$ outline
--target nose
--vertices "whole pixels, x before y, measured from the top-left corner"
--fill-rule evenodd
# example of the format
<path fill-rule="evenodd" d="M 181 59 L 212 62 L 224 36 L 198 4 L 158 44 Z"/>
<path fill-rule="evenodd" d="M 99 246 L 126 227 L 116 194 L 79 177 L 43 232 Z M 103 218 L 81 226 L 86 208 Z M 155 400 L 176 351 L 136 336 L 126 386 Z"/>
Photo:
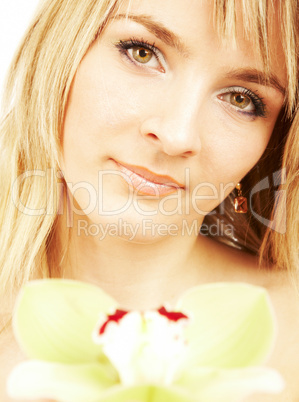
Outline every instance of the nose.
<path fill-rule="evenodd" d="M 201 96 L 194 86 L 190 91 L 190 86 L 185 85 L 183 90 L 176 87 L 174 91 L 163 91 L 165 92 L 153 101 L 155 105 L 153 109 L 150 106 L 149 110 L 155 110 L 142 123 L 140 128 L 141 134 L 147 142 L 159 148 L 168 155 L 173 156 L 182 156 L 187 157 L 194 156 L 200 152 L 201 148 L 201 142 L 199 130 L 199 120 Z"/>

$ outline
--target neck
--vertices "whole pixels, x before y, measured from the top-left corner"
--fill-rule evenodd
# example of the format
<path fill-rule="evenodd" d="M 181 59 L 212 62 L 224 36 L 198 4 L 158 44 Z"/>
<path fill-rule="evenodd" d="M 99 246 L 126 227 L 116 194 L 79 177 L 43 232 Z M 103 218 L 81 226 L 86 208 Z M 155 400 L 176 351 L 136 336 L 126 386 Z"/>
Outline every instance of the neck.
<path fill-rule="evenodd" d="M 138 235 L 130 241 L 125 235 L 117 236 L 115 232 L 93 235 L 85 230 L 79 230 L 87 226 L 81 222 L 85 220 L 80 216 L 80 220 L 75 219 L 70 230 L 70 237 L 67 247 L 68 251 L 65 259 L 60 263 L 60 275 L 64 278 L 85 281 L 99 286 L 117 300 L 123 309 L 146 309 L 159 307 L 166 302 L 173 305 L 179 296 L 187 289 L 198 284 L 207 273 L 208 266 L 206 248 L 202 240 L 194 232 L 192 236 L 179 234 L 172 236 L 140 239 Z M 60 244 L 66 243 L 67 233 L 65 221 L 62 217 L 58 224 Z"/>

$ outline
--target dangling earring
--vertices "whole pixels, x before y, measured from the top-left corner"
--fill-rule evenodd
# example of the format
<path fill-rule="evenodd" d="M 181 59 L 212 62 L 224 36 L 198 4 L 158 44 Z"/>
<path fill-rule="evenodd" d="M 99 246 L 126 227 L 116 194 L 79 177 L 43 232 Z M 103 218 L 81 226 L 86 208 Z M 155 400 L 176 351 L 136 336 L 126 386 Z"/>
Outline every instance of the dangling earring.
<path fill-rule="evenodd" d="M 239 182 L 236 186 L 237 192 L 238 190 L 238 195 L 234 200 L 234 209 L 236 213 L 247 213 L 248 208 L 247 207 L 247 198 L 242 195 L 242 189 L 241 191 L 242 186 Z"/>

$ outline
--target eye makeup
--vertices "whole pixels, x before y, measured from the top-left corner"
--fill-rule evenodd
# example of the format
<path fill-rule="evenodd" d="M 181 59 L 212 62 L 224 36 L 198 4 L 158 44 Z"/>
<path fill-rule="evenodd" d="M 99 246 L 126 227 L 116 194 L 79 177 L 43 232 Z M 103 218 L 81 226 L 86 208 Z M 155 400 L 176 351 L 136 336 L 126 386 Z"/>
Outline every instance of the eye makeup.
<path fill-rule="evenodd" d="M 129 40 L 121 40 L 114 44 L 119 52 L 130 62 L 136 66 L 143 68 L 155 68 L 159 71 L 164 73 L 165 71 L 160 60 L 164 59 L 163 55 L 159 49 L 155 45 L 155 43 L 151 43 L 143 39 L 130 38 Z M 217 97 L 240 115 L 251 118 L 260 117 L 264 118 L 267 117 L 266 105 L 261 97 L 255 92 L 247 88 L 236 86 L 223 89 Z M 156 60 L 157 66 L 153 67 L 148 64 L 153 62 L 153 56 Z M 245 101 L 245 108 L 242 102 L 238 103 L 239 100 Z M 234 96 L 236 96 L 236 100 L 232 100 Z"/>
<path fill-rule="evenodd" d="M 141 66 L 146 66 L 147 63 L 143 61 L 139 61 L 135 58 L 129 54 L 129 50 L 140 49 L 144 49 L 147 53 L 151 53 L 155 58 L 160 67 L 160 72 L 165 72 L 161 62 L 163 58 L 162 54 L 158 48 L 156 47 L 154 43 L 150 43 L 147 41 L 142 39 L 140 40 L 135 38 L 131 38 L 131 39 L 124 41 L 121 40 L 115 44 L 116 47 L 122 55 L 126 57 L 129 61 L 136 65 Z M 152 59 L 150 58 L 149 62 Z"/>
<path fill-rule="evenodd" d="M 221 94 L 217 95 L 219 99 L 228 103 L 230 107 L 234 108 L 236 110 L 240 113 L 252 117 L 256 116 L 259 117 L 263 117 L 263 118 L 267 117 L 266 106 L 267 105 L 263 102 L 263 98 L 259 96 L 254 92 L 248 88 L 240 87 L 230 87 L 221 91 Z M 244 98 L 249 99 L 254 109 L 242 109 L 242 107 L 239 107 L 224 99 L 234 94 L 236 95 L 240 94 Z"/>

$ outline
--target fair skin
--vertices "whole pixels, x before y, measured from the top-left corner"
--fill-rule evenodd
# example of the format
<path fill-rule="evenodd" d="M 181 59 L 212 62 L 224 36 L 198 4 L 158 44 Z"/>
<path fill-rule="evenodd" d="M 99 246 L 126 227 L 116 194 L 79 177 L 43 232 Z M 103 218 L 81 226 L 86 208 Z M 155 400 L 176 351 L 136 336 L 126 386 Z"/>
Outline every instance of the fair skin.
<path fill-rule="evenodd" d="M 153 2 L 137 1 L 130 6 L 129 18 L 125 18 L 127 7 L 123 6 L 81 62 L 72 86 L 64 125 L 62 170 L 75 200 L 75 206 L 87 213 L 74 216 L 69 262 L 63 268 L 65 276 L 93 282 L 101 286 L 128 308 L 148 308 L 166 301 L 174 301 L 182 291 L 194 284 L 223 273 L 220 266 L 218 274 L 211 273 L 211 256 L 205 240 L 193 233 L 189 236 L 183 234 L 184 221 L 190 228 L 194 221 L 200 226 L 206 213 L 213 210 L 260 158 L 267 145 L 283 101 L 283 95 L 277 88 L 253 82 L 248 76 L 249 72 L 262 69 L 262 63 L 252 51 L 252 45 L 242 35 L 238 35 L 238 48 L 222 45 L 212 25 L 212 8 L 209 2 L 190 2 L 191 8 L 179 1 Z M 171 187 L 173 194 L 161 194 L 160 186 L 154 186 L 154 196 L 144 184 L 145 195 L 137 190 L 136 185 L 128 185 L 121 174 L 133 175 L 140 166 L 143 174 L 150 170 L 159 182 L 159 175 L 167 176 L 172 183 L 180 183 L 180 188 Z M 133 239 L 123 233 L 117 236 L 107 236 L 101 241 L 89 233 L 96 233 L 96 225 L 118 224 L 120 219 L 131 227 L 139 229 Z M 157 231 L 142 230 L 145 219 L 156 225 L 175 225 L 176 235 L 162 235 Z M 282 86 L 285 82 L 285 71 L 274 57 L 272 68 Z M 163 26 L 173 33 L 172 41 L 155 32 Z M 273 52 L 282 52 L 273 36 Z M 99 186 L 99 171 L 106 173 Z M 82 189 L 73 190 L 77 182 Z M 84 219 L 87 230 L 82 229 Z"/>
<path fill-rule="evenodd" d="M 271 401 L 292 401 L 297 395 L 294 377 L 299 365 L 295 358 L 299 351 L 299 323 L 293 318 L 299 316 L 299 309 L 295 294 L 290 289 L 284 274 L 259 269 L 255 258 L 193 233 L 183 233 L 184 223 L 190 228 L 195 221 L 199 228 L 207 212 L 212 211 L 257 162 L 266 148 L 284 98 L 280 88 L 253 81 L 248 74 L 254 70 L 262 71 L 262 63 L 253 51 L 254 46 L 244 37 L 240 18 L 238 25 L 237 47 L 222 44 L 213 28 L 211 1 L 190 1 L 189 6 L 179 0 L 152 1 L 136 0 L 130 6 L 128 19 L 123 18 L 128 8 L 124 5 L 117 11 L 116 17 L 93 44 L 80 64 L 70 92 L 62 140 L 63 157 L 60 165 L 74 198 L 72 209 L 81 210 L 80 215 L 73 214 L 72 235 L 68 256 L 61 266 L 64 277 L 96 283 L 118 300 L 123 307 L 144 309 L 157 307 L 166 301 L 174 303 L 185 290 L 198 284 L 220 281 L 242 281 L 266 287 L 272 299 L 281 330 L 269 366 L 279 369 L 286 379 L 287 386 L 284 396 L 270 396 Z M 283 88 L 286 84 L 285 70 L 280 62 L 282 50 L 274 29 L 271 40 L 271 70 Z M 0 377 L 3 383 L 13 365 L 24 358 L 11 340 L 4 348 L 9 364 L 0 368 Z M 138 228 L 136 234 L 120 232 L 107 234 L 102 240 L 90 234 L 99 225 L 121 228 L 120 218 L 130 228 Z M 151 228 L 171 227 L 173 232 L 142 230 L 143 221 L 149 219 Z M 59 233 L 63 241 L 66 229 L 65 213 L 60 220 Z M 156 22 L 160 31 L 162 26 L 173 32 L 175 38 L 157 33 Z M 140 191 L 140 174 L 145 176 L 150 182 L 143 183 Z M 99 170 L 107 174 L 99 186 Z M 97 207 L 85 214 L 88 207 L 94 200 Z M 261 396 L 249 400 L 268 401 L 267 397 Z M 133 178 L 129 185 L 124 178 L 127 173 Z M 0 393 L 2 401 L 9 401 L 8 397 Z M 131 195 L 131 202 L 123 209 Z"/>

